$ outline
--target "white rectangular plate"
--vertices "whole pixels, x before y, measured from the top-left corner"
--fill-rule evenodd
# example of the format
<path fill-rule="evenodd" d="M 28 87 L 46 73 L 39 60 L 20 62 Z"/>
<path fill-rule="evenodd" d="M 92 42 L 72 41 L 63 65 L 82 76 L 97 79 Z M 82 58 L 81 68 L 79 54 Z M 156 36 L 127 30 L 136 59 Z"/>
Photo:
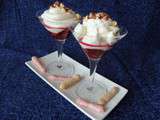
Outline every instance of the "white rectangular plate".
<path fill-rule="evenodd" d="M 45 76 L 44 76 L 38 71 L 36 69 L 32 64 L 31 61 L 29 61 L 25 63 L 29 68 L 43 80 L 55 90 L 67 100 L 71 103 L 77 108 L 90 118 L 93 120 L 101 120 L 105 118 L 115 107 L 123 98 L 126 94 L 127 94 L 128 90 L 121 86 L 104 77 L 99 74 L 96 73 L 96 77 L 95 75 L 97 81 L 102 83 L 102 84 L 106 85 L 106 88 L 111 88 L 109 87 L 116 86 L 120 88 L 118 89 L 120 89 L 118 93 L 105 107 L 107 108 L 106 112 L 102 113 L 96 113 L 86 108 L 85 108 L 78 106 L 75 101 L 77 97 L 75 93 L 75 90 L 77 87 L 81 82 L 80 82 L 71 88 L 63 92 L 59 90 L 58 85 L 59 87 L 59 82 L 53 81 L 51 82 L 47 80 Z M 63 59 L 68 61 L 74 65 L 75 67 L 75 72 L 83 76 L 88 76 L 89 70 L 88 68 L 79 63 L 68 56 L 64 54 L 63 55 Z M 43 57 L 41 57 L 41 59 L 45 64 L 49 64 L 51 62 L 55 59 L 57 59 L 57 52 L 53 52 L 53 53 L 47 55 Z"/>

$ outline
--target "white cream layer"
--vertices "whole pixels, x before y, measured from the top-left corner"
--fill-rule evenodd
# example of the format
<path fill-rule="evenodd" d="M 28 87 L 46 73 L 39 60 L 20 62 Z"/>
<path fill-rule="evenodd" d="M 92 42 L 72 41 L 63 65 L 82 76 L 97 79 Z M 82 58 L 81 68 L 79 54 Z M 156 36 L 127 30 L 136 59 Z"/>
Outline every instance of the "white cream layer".
<path fill-rule="evenodd" d="M 80 23 L 75 27 L 74 31 L 74 35 L 77 39 L 78 40 L 88 44 L 95 45 L 99 45 L 97 46 L 101 45 L 104 46 L 102 45 L 106 45 L 108 44 L 110 46 L 116 43 L 118 39 L 116 39 L 117 34 L 119 30 L 119 27 L 117 26 L 113 26 L 113 21 L 110 19 L 109 18 L 106 22 L 106 20 L 96 19 L 87 19 L 86 21 L 85 19 L 81 25 Z M 85 45 L 86 46 L 82 45 L 82 47 L 89 48 L 89 49 L 93 49 L 93 47 Z M 109 48 L 101 47 L 96 47 L 96 49 L 107 49 Z"/>
<path fill-rule="evenodd" d="M 76 15 L 73 11 L 67 12 L 63 9 L 59 7 L 59 8 L 50 7 L 48 10 L 44 11 L 45 12 L 41 15 L 42 21 L 43 19 L 43 24 L 44 24 L 46 29 L 51 32 L 54 33 L 58 33 L 64 30 L 64 29 L 72 27 L 76 25 L 79 21 L 76 16 Z"/>

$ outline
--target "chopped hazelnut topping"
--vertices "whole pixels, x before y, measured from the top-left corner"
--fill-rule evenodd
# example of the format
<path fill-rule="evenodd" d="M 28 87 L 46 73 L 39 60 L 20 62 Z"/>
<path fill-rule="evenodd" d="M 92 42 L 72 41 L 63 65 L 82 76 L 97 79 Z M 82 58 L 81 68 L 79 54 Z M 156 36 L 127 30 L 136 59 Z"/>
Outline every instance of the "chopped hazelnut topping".
<path fill-rule="evenodd" d="M 60 7 L 63 8 L 65 7 L 63 3 L 60 3 Z"/>
<path fill-rule="evenodd" d="M 70 9 L 66 7 L 65 6 L 66 11 L 69 11 Z"/>
<path fill-rule="evenodd" d="M 53 4 L 50 6 L 55 8 L 56 6 L 57 5 Z"/>
<path fill-rule="evenodd" d="M 51 5 L 51 6 L 55 8 L 60 6 L 60 4 L 57 0 L 56 2 Z"/>
<path fill-rule="evenodd" d="M 106 13 L 104 12 L 94 13 L 96 12 L 92 12 L 89 14 L 90 15 L 83 18 L 86 19 L 100 19 L 107 20 L 111 17 Z"/>
<path fill-rule="evenodd" d="M 67 7 L 62 3 L 61 3 L 58 1 L 57 1 L 50 6 L 50 7 L 59 8 L 61 11 L 66 12 L 71 14 L 75 14 L 75 12 L 73 11 L 71 11 L 73 10 Z M 78 14 L 76 15 L 77 19 L 80 19 L 82 17 Z"/>
<path fill-rule="evenodd" d="M 60 5 L 59 1 L 56 1 L 54 4 L 55 6 L 59 6 Z"/>
<path fill-rule="evenodd" d="M 112 24 L 113 26 L 117 26 L 117 22 L 115 21 L 113 21 Z"/>
<path fill-rule="evenodd" d="M 96 18 L 99 18 L 100 16 L 100 14 L 96 14 Z"/>
<path fill-rule="evenodd" d="M 109 20 L 107 19 L 111 17 L 106 13 L 104 12 L 99 12 L 101 13 L 97 13 L 100 19 Z"/>
<path fill-rule="evenodd" d="M 96 19 L 96 14 L 93 12 L 92 11 L 89 15 L 89 18 L 92 19 Z"/>
<path fill-rule="evenodd" d="M 89 19 L 89 16 L 86 16 L 85 19 Z"/>
<path fill-rule="evenodd" d="M 106 16 L 101 19 L 105 20 L 108 20 L 109 18 Z"/>
<path fill-rule="evenodd" d="M 64 5 L 64 4 L 57 1 L 51 5 L 51 7 L 63 9 L 61 10 L 63 11 L 72 13 L 72 10 Z"/>
<path fill-rule="evenodd" d="M 82 17 L 78 14 L 76 14 L 77 19 L 80 19 Z"/>

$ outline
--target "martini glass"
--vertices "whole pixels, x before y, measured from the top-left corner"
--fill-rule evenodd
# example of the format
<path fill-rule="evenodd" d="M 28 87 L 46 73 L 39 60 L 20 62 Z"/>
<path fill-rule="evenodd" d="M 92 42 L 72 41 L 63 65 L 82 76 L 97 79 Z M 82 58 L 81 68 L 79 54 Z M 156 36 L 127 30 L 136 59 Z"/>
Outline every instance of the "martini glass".
<path fill-rule="evenodd" d="M 50 63 L 45 67 L 47 67 L 47 71 L 49 74 L 61 76 L 70 76 L 74 74 L 75 70 L 75 69 L 74 65 L 68 62 L 69 61 L 64 61 L 62 57 L 63 51 L 63 46 L 71 31 L 70 30 L 71 28 L 67 27 L 69 28 L 58 27 L 60 28 L 55 27 L 51 27 L 45 24 L 44 19 L 40 16 L 43 14 L 44 10 L 40 11 L 39 10 L 36 14 L 36 16 L 39 20 L 40 22 L 44 27 L 51 35 L 52 37 L 56 42 L 57 47 L 58 51 L 58 56 L 57 60 L 55 60 Z M 52 32 L 52 30 L 56 31 L 60 31 L 55 33 L 53 32 Z M 73 30 L 73 25 L 72 27 Z"/>
<path fill-rule="evenodd" d="M 76 37 L 73 31 L 73 34 L 78 41 L 82 49 L 86 55 L 89 61 L 90 71 L 89 77 L 82 82 L 78 87 L 76 91 L 77 96 L 85 100 L 92 102 L 97 102 L 97 101 L 100 97 L 101 96 L 107 92 L 107 89 L 105 85 L 99 81 L 95 79 L 95 75 L 97 67 L 97 65 L 104 53 L 109 50 L 114 46 L 112 45 L 107 45 L 109 44 L 101 45 L 95 45 L 82 42 L 82 38 L 78 39 Z M 128 32 L 124 27 L 120 27 L 120 30 L 118 34 L 114 39 L 119 40 L 126 36 Z"/>

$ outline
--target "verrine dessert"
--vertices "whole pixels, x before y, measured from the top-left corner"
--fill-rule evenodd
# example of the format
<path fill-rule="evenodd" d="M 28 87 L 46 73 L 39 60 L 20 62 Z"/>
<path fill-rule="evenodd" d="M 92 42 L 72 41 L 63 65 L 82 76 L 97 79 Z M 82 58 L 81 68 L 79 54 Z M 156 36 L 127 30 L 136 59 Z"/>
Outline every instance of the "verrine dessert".
<path fill-rule="evenodd" d="M 85 51 L 88 56 L 89 57 L 95 59 L 101 58 L 101 57 L 105 51 L 111 49 L 113 44 L 119 39 L 115 39 L 115 38 L 119 33 L 120 28 L 118 27 L 117 22 L 112 20 L 109 16 L 108 14 L 102 12 L 100 13 L 91 13 L 87 16 L 83 18 L 83 23 L 77 25 L 74 31 L 74 34 L 76 38 L 79 42 L 81 46 Z"/>
<path fill-rule="evenodd" d="M 105 52 L 111 49 L 115 43 L 116 43 L 125 36 L 127 35 L 127 30 L 122 27 L 119 26 L 116 21 L 112 20 L 110 16 L 106 13 L 104 12 L 94 13 L 96 12 L 91 12 L 90 14 L 83 18 L 82 23 L 79 23 L 75 28 L 73 32 L 73 34 L 78 41 L 81 47 L 87 56 L 89 60 L 90 66 L 90 75 L 87 81 L 86 79 L 78 88 L 76 92 L 78 96 L 84 99 L 86 99 L 93 102 L 97 102 L 97 97 L 105 93 L 107 88 L 100 83 L 95 80 L 95 74 L 97 66 L 98 63 L 101 58 Z"/>
<path fill-rule="evenodd" d="M 52 63 L 48 65 L 47 68 L 48 73 L 56 75 L 70 76 L 71 75 L 74 73 L 74 67 L 71 63 L 62 60 L 63 46 L 63 45 L 68 37 L 68 36 L 73 28 L 79 23 L 80 19 L 80 15 L 75 13 L 73 10 L 65 6 L 64 4 L 57 1 L 56 2 L 49 6 L 49 9 L 37 12 L 37 16 L 42 24 L 45 28 L 50 33 L 53 38 L 57 43 L 58 51 L 58 60 L 56 61 L 50 62 Z"/>

